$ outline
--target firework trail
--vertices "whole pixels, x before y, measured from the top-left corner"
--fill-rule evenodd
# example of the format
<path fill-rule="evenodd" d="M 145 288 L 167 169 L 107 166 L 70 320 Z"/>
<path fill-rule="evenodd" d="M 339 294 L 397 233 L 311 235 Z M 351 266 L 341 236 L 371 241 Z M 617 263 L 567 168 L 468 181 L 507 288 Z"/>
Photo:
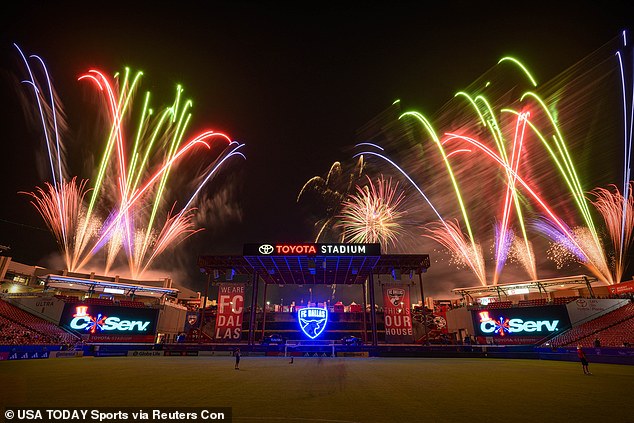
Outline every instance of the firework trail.
<path fill-rule="evenodd" d="M 425 236 L 436 241 L 445 247 L 452 255 L 452 260 L 457 264 L 468 267 L 474 274 L 483 286 L 487 285 L 487 280 L 483 253 L 480 245 L 471 241 L 466 239 L 463 232 L 456 221 L 442 221 L 438 222 L 432 222 L 427 224 L 425 228 L 428 232 Z"/>
<path fill-rule="evenodd" d="M 543 100 L 536 93 L 528 92 L 522 96 L 522 101 L 526 98 L 532 98 L 538 104 L 550 123 L 553 131 L 550 137 L 545 136 L 541 130 L 531 122 L 527 122 L 542 143 L 569 189 L 569 193 L 581 213 L 582 218 L 588 230 L 594 245 L 584 244 L 593 252 L 588 259 L 601 273 L 599 279 L 611 285 L 614 280 L 609 268 L 607 257 L 602 248 L 602 244 L 580 181 L 566 143 L 554 118 Z M 518 114 L 516 111 L 505 109 L 502 111 Z M 555 143 L 548 142 L 551 138 Z"/>
<path fill-rule="evenodd" d="M 375 183 L 367 176 L 368 185 L 362 186 L 357 186 L 357 192 L 351 195 L 343 203 L 341 213 L 338 217 L 338 224 L 343 230 L 343 239 L 351 242 L 368 243 L 380 243 L 385 246 L 396 247 L 397 241 L 403 230 L 401 222 L 406 212 L 402 207 L 405 196 L 403 191 L 398 189 L 398 181 L 394 185 L 391 178 L 386 180 L 382 175 Z"/>
<path fill-rule="evenodd" d="M 592 203 L 602 216 L 604 220 L 609 236 L 612 241 L 615 255 L 614 272 L 614 281 L 621 281 L 625 267 L 622 252 L 627 252 L 632 243 L 632 233 L 634 226 L 634 197 L 626 198 L 621 194 L 616 186 L 612 185 L 614 192 L 604 188 L 596 188 L 589 193 L 594 195 L 595 199 Z M 628 187 L 628 191 L 631 191 L 632 187 L 631 182 Z"/>
<path fill-rule="evenodd" d="M 37 187 L 35 192 L 19 192 L 32 197 L 31 203 L 41 215 L 48 228 L 53 234 L 64 256 L 65 261 L 69 263 L 71 254 L 74 250 L 83 246 L 78 244 L 82 240 L 67 236 L 73 233 L 73 229 L 86 221 L 85 210 L 83 206 L 83 200 L 88 191 L 86 187 L 88 180 L 83 180 L 78 183 L 75 177 L 68 182 L 62 181 L 56 186 L 45 181 L 45 189 Z M 86 223 L 86 226 L 94 232 L 94 225 Z M 65 207 L 59 208 L 62 203 Z M 63 210 L 63 215 L 59 213 Z"/>
<path fill-rule="evenodd" d="M 499 152 L 500 157 L 517 173 L 521 162 L 522 149 L 525 133 L 525 127 L 530 113 L 526 112 L 518 115 L 511 150 L 511 156 L 509 160 L 506 146 L 506 142 L 497 117 L 489 101 L 482 95 L 478 95 L 474 98 L 464 91 L 457 92 L 455 97 L 461 96 L 467 99 L 472 107 L 478 114 L 481 126 L 487 129 Z M 504 248 L 503 244 L 508 238 L 506 234 L 510 227 L 511 210 L 510 203 L 513 202 L 525 245 L 523 249 L 527 254 L 532 251 L 528 237 L 514 177 L 512 173 L 507 171 L 506 175 L 507 179 L 505 198 L 500 227 L 496 227 L 495 248 L 495 268 L 493 278 L 493 284 L 497 284 L 506 260 L 508 250 Z M 510 57 L 504 57 L 497 63 L 510 62 L 518 66 L 527 76 L 534 87 L 538 85 L 526 67 L 517 59 Z M 536 267 L 526 269 L 531 277 L 537 274 Z M 534 256 L 521 261 L 526 264 L 535 263 Z"/>
<path fill-rule="evenodd" d="M 599 279 L 604 282 L 610 284 L 612 279 L 602 247 L 602 243 L 596 239 L 592 229 L 587 229 L 589 236 L 577 236 L 555 212 L 549 207 L 545 201 L 523 178 L 518 175 L 493 151 L 482 143 L 469 137 L 447 133 L 448 141 L 455 140 L 465 141 L 485 154 L 514 175 L 518 183 L 522 186 L 524 190 L 548 216 L 548 226 L 533 225 L 539 232 L 555 242 L 570 248 L 572 253 Z M 553 231 L 547 229 L 552 226 Z"/>
<path fill-rule="evenodd" d="M 630 245 L 632 211 L 631 206 L 632 187 L 631 182 L 631 169 L 632 141 L 634 133 L 634 67 L 630 67 L 629 72 L 629 79 L 626 75 L 627 70 L 624 65 L 623 58 L 626 52 L 622 53 L 619 49 L 616 53 L 619 63 L 620 79 L 622 87 L 623 111 L 624 146 L 623 187 L 620 236 L 618 243 L 614 240 L 616 233 L 613 227 L 613 221 L 608 222 L 604 213 L 604 215 L 610 234 L 613 238 L 613 243 L 617 247 L 615 251 L 616 257 L 616 281 L 620 281 L 624 268 L 624 258 L 627 254 L 627 249 Z M 634 50 L 631 46 L 628 52 L 630 57 L 627 63 L 631 63 L 634 56 Z M 627 34 L 625 30 L 622 32 L 624 48 L 627 46 Z M 630 86 L 629 93 L 627 87 L 628 82 Z M 600 210 L 607 210 L 604 207 Z"/>
<path fill-rule="evenodd" d="M 84 266 L 105 243 L 109 244 L 106 270 L 110 267 L 114 259 L 112 255 L 118 253 L 117 245 L 121 239 L 127 257 L 132 278 L 140 277 L 143 272 L 158 255 L 151 249 L 163 245 L 157 243 L 157 239 L 177 240 L 181 235 L 188 236 L 187 225 L 174 225 L 183 232 L 168 231 L 172 235 L 167 238 L 157 238 L 154 227 L 157 212 L 164 201 L 163 196 L 170 171 L 179 161 L 183 154 L 197 145 L 202 145 L 209 149 L 210 145 L 207 140 L 218 137 L 231 145 L 230 139 L 224 134 L 207 131 L 181 146 L 186 128 L 191 116 L 188 111 L 192 101 L 181 102 L 182 87 L 178 86 L 174 104 L 160 113 L 155 122 L 150 119 L 149 101 L 150 95 L 146 94 L 141 120 L 130 159 L 126 154 L 123 124 L 123 118 L 142 73 L 138 72 L 129 85 L 129 72 L 126 68 L 118 97 L 113 83 L 100 71 L 92 70 L 78 79 L 91 79 L 106 97 L 111 119 L 111 129 L 88 210 L 89 218 L 104 191 L 116 184 L 105 184 L 109 169 L 116 183 L 118 198 L 118 209 L 110 223 L 106 225 L 92 247 L 79 262 L 78 268 Z M 159 171 L 146 182 L 147 167 L 157 152 L 163 161 Z M 142 214 L 137 209 L 151 205 L 151 212 L 144 222 L 139 218 Z M 179 222 L 188 209 L 183 209 L 172 223 Z M 146 140 L 141 134 L 151 134 Z M 79 236 L 85 235 L 82 228 Z"/>
<path fill-rule="evenodd" d="M 360 155 L 353 169 L 348 173 L 344 173 L 340 162 L 334 162 L 329 171 L 325 179 L 320 176 L 315 176 L 308 180 L 302 187 L 295 201 L 299 203 L 301 198 L 311 192 L 316 193 L 319 197 L 324 217 L 318 220 L 315 224 L 319 229 L 315 238 L 315 242 L 319 242 L 329 227 L 336 228 L 336 218 L 340 214 L 342 206 L 347 197 L 355 185 L 362 175 L 364 168 L 364 158 Z M 337 236 L 342 240 L 343 234 Z"/>
<path fill-rule="evenodd" d="M 509 227 L 504 227 L 504 223 L 499 223 L 494 226 L 495 242 L 495 274 L 499 275 L 507 260 L 513 239 L 515 238 L 513 231 Z M 494 280 L 494 284 L 496 284 L 498 280 Z"/>
<path fill-rule="evenodd" d="M 411 117 L 422 128 L 423 136 L 395 137 L 383 133 L 384 125 L 365 139 L 381 138 L 390 143 L 399 141 L 398 148 L 393 148 L 406 159 L 408 171 L 426 184 L 427 196 L 413 179 L 379 148 L 380 153 L 365 151 L 358 154 L 382 159 L 399 170 L 419 192 L 438 218 L 425 235 L 435 239 L 449 250 L 456 262 L 461 262 L 471 269 L 484 286 L 487 282 L 481 250 L 473 228 L 485 226 L 483 219 L 494 217 L 494 268 L 492 274 L 492 284 L 498 283 L 508 258 L 521 264 L 532 279 L 538 279 L 534 249 L 528 235 L 527 227 L 552 241 L 551 252 L 557 249 L 555 261 L 559 263 L 567 256 L 582 264 L 603 283 L 610 284 L 620 281 L 631 240 L 633 216 L 630 176 L 631 143 L 634 132 L 634 80 L 630 76 L 631 58 L 628 52 L 617 52 L 622 87 L 624 126 L 624 170 L 622 194 L 599 188 L 592 191 L 597 201 L 591 202 L 580 177 L 579 164 L 596 163 L 591 157 L 574 157 L 572 147 L 581 148 L 581 137 L 592 140 L 587 133 L 588 120 L 582 118 L 577 106 L 581 103 L 578 88 L 587 86 L 598 76 L 606 78 L 617 71 L 612 62 L 604 57 L 592 56 L 601 60 L 601 69 L 593 62 L 592 74 L 585 68 L 578 66 L 537 89 L 537 82 L 527 67 L 513 57 L 503 57 L 494 68 L 498 70 L 508 66 L 524 77 L 528 88 L 516 83 L 507 87 L 491 83 L 498 75 L 489 73 L 455 96 L 467 100 L 468 107 L 460 109 L 448 103 L 433 122 L 416 111 L 405 112 L 398 118 Z M 614 259 L 608 255 L 592 206 L 602 214 L 615 254 Z M 580 86 L 570 91 L 575 95 L 562 106 L 562 95 L 571 80 Z M 430 198 L 438 205 L 454 204 L 454 210 L 443 211 L 450 219 L 441 216 Z M 440 139 L 434 127 L 451 129 Z M 419 141 L 405 152 L 402 147 L 422 139 L 430 139 L 430 143 Z M 563 131 L 562 116 L 573 116 Z M 491 214 L 491 203 L 500 201 L 500 208 Z M 432 146 L 435 154 L 428 154 L 423 144 Z M 442 197 L 448 190 L 454 194 L 451 200 Z M 564 131 L 576 142 L 569 145 Z M 486 166 L 487 158 L 494 160 L 495 166 Z M 459 223 L 451 213 L 462 215 Z M 498 189 L 500 181 L 504 181 L 504 188 Z M 594 117 L 593 107 L 586 107 L 590 112 Z M 537 217 L 541 223 L 531 224 Z M 623 45 L 628 41 L 623 33 Z"/>
<path fill-rule="evenodd" d="M 67 269 L 74 272 L 92 261 L 96 253 L 104 249 L 106 274 L 110 269 L 120 252 L 124 251 L 133 278 L 140 277 L 162 253 L 200 230 L 194 228 L 192 204 L 203 187 L 218 174 L 219 170 L 228 159 L 235 156 L 245 157 L 240 150 L 244 145 L 233 141 L 225 134 L 207 130 L 188 140 L 185 135 L 191 118 L 192 101 L 182 99 L 183 89 L 178 85 L 173 105 L 156 114 L 150 106 L 150 92 L 146 93 L 140 119 L 136 131 L 128 131 L 125 123 L 131 114 L 134 94 L 138 87 L 143 73 L 139 72 L 132 77 L 129 68 L 112 80 L 99 70 L 92 69 L 78 79 L 92 82 L 104 98 L 110 121 L 110 129 L 91 190 L 86 189 L 87 182 L 65 181 L 63 149 L 57 129 L 56 109 L 50 79 L 43 61 L 35 56 L 46 74 L 51 104 L 44 102 L 41 89 L 25 56 L 16 45 L 25 62 L 36 97 L 49 157 L 53 183 L 46 183 L 47 190 L 38 189 L 32 194 L 33 203 L 53 233 L 63 253 Z M 206 166 L 189 197 L 184 200 L 185 207 L 177 209 L 175 201 L 170 212 L 163 213 L 171 173 L 174 168 L 194 153 L 204 161 L 209 161 L 209 154 L 201 155 L 204 151 L 213 151 L 219 152 Z M 134 143 L 127 144 L 126 134 L 135 132 Z M 84 198 L 90 190 L 90 199 L 85 205 Z M 50 134 L 50 127 L 55 129 L 54 136 Z"/>
<path fill-rule="evenodd" d="M 536 271 L 535 254 L 531 243 L 526 244 L 526 240 L 513 235 L 508 254 L 510 260 L 518 263 L 522 266 L 533 280 L 539 280 Z"/>
<path fill-rule="evenodd" d="M 472 248 L 475 249 L 475 241 L 471 227 L 469 218 L 462 195 L 447 154 L 434 129 L 429 121 L 421 114 L 417 112 L 406 112 L 399 117 L 399 119 L 406 116 L 412 116 L 418 120 L 424 127 L 438 149 L 441 156 L 454 189 L 459 206 L 462 214 L 469 238 L 472 244 Z"/>

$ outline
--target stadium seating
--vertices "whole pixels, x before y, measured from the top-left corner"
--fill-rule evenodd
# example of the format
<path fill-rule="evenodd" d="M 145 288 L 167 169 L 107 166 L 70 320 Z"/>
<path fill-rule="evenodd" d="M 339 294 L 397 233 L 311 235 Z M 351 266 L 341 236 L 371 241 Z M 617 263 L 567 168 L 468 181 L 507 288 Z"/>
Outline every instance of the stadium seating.
<path fill-rule="evenodd" d="M 114 303 L 112 299 L 98 298 L 87 298 L 82 302 L 86 304 L 99 305 L 114 305 Z"/>
<path fill-rule="evenodd" d="M 79 302 L 79 297 L 75 296 L 59 295 L 57 295 L 53 296 L 65 302 L 70 303 L 74 303 Z"/>
<path fill-rule="evenodd" d="M 578 341 L 577 343 L 585 347 L 592 347 L 597 338 L 600 342 L 601 347 L 622 347 L 626 341 L 629 345 L 634 345 L 634 317 L 633 317 L 608 328 L 595 334 L 586 337 Z"/>
<path fill-rule="evenodd" d="M 56 325 L 27 312 L 0 299 L 0 316 L 3 322 L 6 326 L 6 334 L 4 328 L 1 332 L 3 339 L 7 333 L 16 335 L 16 342 L 24 342 L 28 344 L 35 344 L 40 343 L 44 344 L 63 343 L 73 343 L 78 342 L 79 338 L 65 331 Z M 11 342 L 10 345 L 15 345 L 15 342 Z"/>
<path fill-rule="evenodd" d="M 1 316 L 0 317 L 0 345 L 18 345 L 41 344 L 51 344 L 56 343 L 55 339 L 32 331 L 25 327 Z"/>
<path fill-rule="evenodd" d="M 524 300 L 520 300 L 518 303 L 518 307 L 523 307 L 546 306 L 546 300 L 545 298 L 541 298 L 540 299 Z"/>
<path fill-rule="evenodd" d="M 552 300 L 553 305 L 563 305 L 567 304 L 572 301 L 576 300 L 581 297 L 573 296 L 571 297 L 557 297 Z"/>
<path fill-rule="evenodd" d="M 146 307 L 145 303 L 138 301 L 134 301 L 122 300 L 119 302 L 120 306 L 126 307 L 139 308 L 146 308 Z"/>
<path fill-rule="evenodd" d="M 514 305 L 512 301 L 501 301 L 499 302 L 493 302 L 488 304 L 485 308 L 490 309 L 499 309 L 510 308 Z"/>
<path fill-rule="evenodd" d="M 614 328 L 614 336 L 618 336 L 622 335 L 619 325 L 624 322 L 622 329 L 627 329 L 628 325 L 627 322 L 634 319 L 634 304 L 630 303 L 626 305 L 590 321 L 584 323 L 548 341 L 554 346 L 559 346 L 574 345 L 580 343 L 586 346 L 592 346 L 594 339 L 603 331 Z M 613 332 L 608 332 L 607 341 L 608 337 L 612 339 Z M 621 344 L 624 340 L 621 336 L 617 341 Z"/>
<path fill-rule="evenodd" d="M 141 308 L 146 308 L 147 306 L 144 302 L 140 301 L 122 300 L 116 302 L 111 299 L 103 298 L 87 298 L 84 300 L 80 300 L 78 296 L 59 295 L 53 296 L 67 303 L 82 303 L 96 305 L 119 305 L 124 307 Z"/>

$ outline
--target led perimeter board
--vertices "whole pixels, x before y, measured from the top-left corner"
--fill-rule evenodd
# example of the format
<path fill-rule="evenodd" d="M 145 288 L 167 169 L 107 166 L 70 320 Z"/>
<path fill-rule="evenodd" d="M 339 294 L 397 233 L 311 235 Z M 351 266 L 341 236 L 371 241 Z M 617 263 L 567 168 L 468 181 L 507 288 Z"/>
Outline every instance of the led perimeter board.
<path fill-rule="evenodd" d="M 472 310 L 475 334 L 479 336 L 492 337 L 531 337 L 542 338 L 560 333 L 572 327 L 565 304 L 556 306 L 550 306 L 481 310 Z"/>

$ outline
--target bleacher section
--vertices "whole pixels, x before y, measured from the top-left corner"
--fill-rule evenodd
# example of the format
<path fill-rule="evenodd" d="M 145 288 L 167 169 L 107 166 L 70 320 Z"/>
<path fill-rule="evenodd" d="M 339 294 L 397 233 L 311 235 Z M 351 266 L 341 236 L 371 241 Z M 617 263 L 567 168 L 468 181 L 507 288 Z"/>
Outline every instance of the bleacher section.
<path fill-rule="evenodd" d="M 83 302 L 84 304 L 101 305 L 115 305 L 113 301 L 114 300 L 109 299 L 99 298 L 86 298 Z"/>
<path fill-rule="evenodd" d="M 601 339 L 602 332 L 610 329 L 606 336 L 606 342 L 617 342 L 617 345 L 609 345 L 612 346 L 621 346 L 626 336 L 632 339 L 632 330 L 630 324 L 634 325 L 634 304 L 630 303 L 626 305 L 590 321 L 584 323 L 550 340 L 549 343 L 554 346 L 564 346 L 580 344 L 592 348 L 595 337 Z M 630 330 L 629 334 L 623 333 L 620 329 L 627 330 L 628 326 Z M 602 346 L 609 346 L 607 345 L 602 342 Z"/>
<path fill-rule="evenodd" d="M 54 344 L 56 340 L 47 336 L 31 331 L 27 328 L 1 316 L 0 317 L 0 345 L 21 345 L 44 344 Z"/>
<path fill-rule="evenodd" d="M 53 296 L 63 301 L 68 303 L 72 303 L 79 302 L 79 297 L 75 296 L 59 295 L 57 295 Z"/>
<path fill-rule="evenodd" d="M 0 316 L 6 328 L 7 333 L 13 333 L 17 335 L 17 339 L 28 344 L 36 344 L 73 343 L 77 342 L 79 338 L 65 331 L 56 325 L 29 313 L 0 299 Z M 0 339 L 5 339 L 5 329 L 3 328 L 0 332 L 2 336 Z M 15 342 L 10 343 L 15 345 Z"/>
<path fill-rule="evenodd" d="M 634 345 L 634 317 L 630 317 L 630 318 L 595 334 L 589 336 L 578 341 L 578 344 L 589 347 L 594 345 L 595 339 L 599 339 L 601 347 L 623 347 L 625 342 L 629 345 Z"/>
<path fill-rule="evenodd" d="M 59 295 L 53 296 L 67 303 L 79 303 L 97 305 L 116 305 L 124 307 L 139 308 L 145 308 L 149 306 L 149 305 L 141 301 L 123 300 L 115 300 L 103 298 L 88 298 L 81 300 L 77 296 Z"/>
<path fill-rule="evenodd" d="M 514 305 L 512 301 L 500 301 L 498 302 L 493 302 L 488 304 L 485 308 L 492 309 L 501 309 L 510 308 Z"/>
<path fill-rule="evenodd" d="M 520 300 L 518 303 L 518 307 L 528 307 L 543 306 L 547 305 L 547 303 L 546 298 L 539 298 L 541 299 L 525 300 Z"/>
<path fill-rule="evenodd" d="M 573 297 L 557 297 L 553 299 L 553 305 L 563 305 L 567 304 L 572 301 L 579 299 L 581 297 L 575 296 L 571 296 Z"/>
<path fill-rule="evenodd" d="M 146 307 L 145 303 L 139 301 L 135 301 L 119 300 L 119 305 L 123 307 L 142 308 L 146 308 Z"/>

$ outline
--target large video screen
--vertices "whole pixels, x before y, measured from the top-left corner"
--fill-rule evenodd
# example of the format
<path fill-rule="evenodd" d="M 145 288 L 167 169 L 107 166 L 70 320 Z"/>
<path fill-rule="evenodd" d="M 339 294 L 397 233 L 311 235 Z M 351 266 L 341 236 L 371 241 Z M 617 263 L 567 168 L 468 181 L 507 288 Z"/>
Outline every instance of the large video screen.
<path fill-rule="evenodd" d="M 88 334 L 97 337 L 104 335 L 129 337 L 134 336 L 153 336 L 156 331 L 158 316 L 158 310 L 154 309 L 133 308 L 87 304 L 65 304 L 60 321 L 60 326 L 80 334 Z"/>
<path fill-rule="evenodd" d="M 562 306 L 550 306 L 483 310 L 472 310 L 475 332 L 476 336 L 497 337 L 545 337 L 559 333 L 570 328 L 571 324 L 566 307 Z"/>

